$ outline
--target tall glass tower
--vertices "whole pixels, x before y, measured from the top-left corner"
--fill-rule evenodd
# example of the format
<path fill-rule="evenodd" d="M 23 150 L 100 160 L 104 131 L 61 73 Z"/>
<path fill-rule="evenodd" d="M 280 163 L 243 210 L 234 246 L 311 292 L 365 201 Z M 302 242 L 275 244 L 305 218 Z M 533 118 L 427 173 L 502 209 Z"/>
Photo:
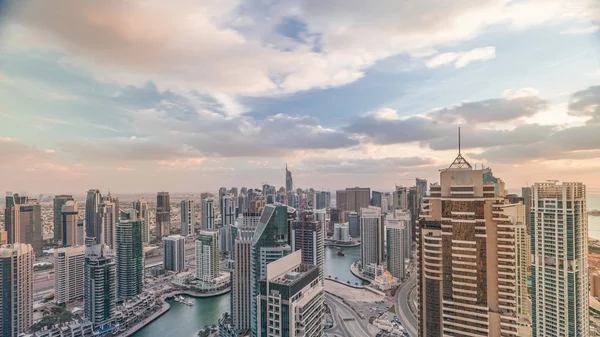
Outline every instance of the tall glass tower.
<path fill-rule="evenodd" d="M 531 223 L 532 254 L 534 258 L 532 265 L 533 288 L 532 293 L 532 329 L 534 337 L 549 336 L 589 336 L 589 299 L 588 276 L 588 229 L 586 207 L 586 187 L 581 183 L 564 183 L 560 186 L 555 180 L 536 184 L 532 187 Z"/>
<path fill-rule="evenodd" d="M 142 292 L 144 283 L 144 262 L 142 234 L 143 226 L 142 221 L 120 220 L 116 227 L 116 246 L 117 268 L 117 296 L 119 300 L 124 300 L 136 296 Z"/>
<path fill-rule="evenodd" d="M 257 319 L 258 319 L 257 306 L 257 297 L 260 293 L 260 281 L 266 277 L 266 266 L 291 252 L 291 247 L 288 242 L 288 206 L 270 204 L 265 206 L 264 210 L 253 237 L 252 244 L 252 258 L 251 273 L 252 295 L 252 336 L 257 336 L 258 332 Z"/>

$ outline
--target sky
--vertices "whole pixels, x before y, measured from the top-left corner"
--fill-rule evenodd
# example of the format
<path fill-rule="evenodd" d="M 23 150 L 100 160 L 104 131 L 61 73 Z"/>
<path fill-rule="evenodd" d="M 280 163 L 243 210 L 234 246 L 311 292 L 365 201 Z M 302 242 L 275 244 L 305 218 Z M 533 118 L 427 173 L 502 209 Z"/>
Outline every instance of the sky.
<path fill-rule="evenodd" d="M 185 192 L 214 191 L 221 186 L 258 187 L 264 182 L 284 187 L 286 162 L 293 174 L 296 187 L 327 189 L 362 186 L 386 191 L 397 185 L 412 185 L 416 176 L 438 182 L 440 169 L 446 168 L 458 154 L 457 128 L 461 126 L 463 156 L 473 165 L 490 167 L 512 190 L 544 180 L 581 181 L 600 192 L 600 2 L 593 0 L 431 0 L 409 1 L 383 0 L 180 0 L 30 1 L 0 1 L 0 190 L 36 193 L 80 193 L 91 188 L 125 193 L 158 191 Z"/>

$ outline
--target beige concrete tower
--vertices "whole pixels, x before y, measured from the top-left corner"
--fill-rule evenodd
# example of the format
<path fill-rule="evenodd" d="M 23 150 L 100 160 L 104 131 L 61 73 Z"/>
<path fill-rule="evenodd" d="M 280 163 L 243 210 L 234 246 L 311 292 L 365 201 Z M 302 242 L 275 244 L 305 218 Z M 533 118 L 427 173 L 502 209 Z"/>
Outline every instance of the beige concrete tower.
<path fill-rule="evenodd" d="M 20 243 L 0 246 L 0 278 L 1 282 L 0 295 L 0 337 L 17 337 L 22 333 L 26 333 L 28 329 L 33 323 L 33 267 L 35 255 L 32 245 Z"/>
<path fill-rule="evenodd" d="M 420 295 L 419 306 L 419 335 L 425 337 L 448 336 L 490 336 L 494 337 L 517 336 L 516 273 L 516 261 L 515 226 L 504 213 L 504 182 L 494 177 L 489 169 L 475 170 L 458 152 L 458 156 L 449 168 L 440 172 L 440 183 L 430 186 L 430 195 L 425 198 L 418 230 L 418 290 Z"/>

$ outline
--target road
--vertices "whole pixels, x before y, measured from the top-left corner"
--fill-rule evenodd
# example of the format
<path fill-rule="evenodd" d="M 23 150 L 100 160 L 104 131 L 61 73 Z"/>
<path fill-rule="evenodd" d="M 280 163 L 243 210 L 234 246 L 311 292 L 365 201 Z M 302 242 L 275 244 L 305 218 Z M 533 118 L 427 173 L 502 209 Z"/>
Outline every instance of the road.
<path fill-rule="evenodd" d="M 418 323 L 416 318 L 411 310 L 410 311 L 409 301 L 411 301 L 411 290 L 417 285 L 416 273 L 414 273 L 407 281 L 400 285 L 396 292 L 396 302 L 397 304 L 396 309 L 397 315 L 405 329 L 406 329 L 410 336 L 416 337 L 418 334 Z"/>
<path fill-rule="evenodd" d="M 34 294 L 46 294 L 52 291 L 54 287 L 54 275 L 50 273 L 49 269 L 44 271 L 34 272 Z M 163 261 L 163 257 L 164 256 L 160 255 L 150 257 L 145 260 L 145 264 L 148 265 L 155 264 Z M 186 257 L 190 257 L 194 255 L 195 252 L 195 248 L 186 246 L 186 251 L 185 253 Z"/>
<path fill-rule="evenodd" d="M 334 308 L 335 306 L 336 323 L 339 323 L 346 336 L 361 337 L 369 337 L 374 335 L 368 333 L 368 327 L 364 326 L 367 323 L 360 318 L 357 313 L 341 300 L 333 295 L 326 293 L 325 297 L 328 302 L 333 304 L 329 307 Z M 343 319 L 350 319 L 355 319 L 353 320 L 343 321 Z"/>

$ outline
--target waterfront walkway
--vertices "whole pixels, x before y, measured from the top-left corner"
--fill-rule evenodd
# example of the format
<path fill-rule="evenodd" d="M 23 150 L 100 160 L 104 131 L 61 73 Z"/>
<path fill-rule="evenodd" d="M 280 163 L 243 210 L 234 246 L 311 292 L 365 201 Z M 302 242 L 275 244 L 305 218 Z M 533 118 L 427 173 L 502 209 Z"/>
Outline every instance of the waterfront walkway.
<path fill-rule="evenodd" d="M 207 293 L 192 291 L 193 290 L 175 289 L 170 292 L 165 294 L 162 296 L 163 300 L 172 297 L 179 295 L 185 295 L 190 296 L 196 298 L 207 298 L 220 296 L 230 292 L 231 291 L 231 287 L 230 287 L 214 292 Z"/>
<path fill-rule="evenodd" d="M 373 282 L 373 280 L 362 275 L 357 265 L 358 261 L 356 261 L 350 266 L 350 270 L 353 275 L 358 278 L 369 283 Z"/>
<path fill-rule="evenodd" d="M 227 288 L 217 292 L 211 293 L 201 293 L 189 290 L 175 289 L 172 291 L 161 295 L 161 300 L 163 303 L 161 309 L 152 314 L 148 317 L 122 333 L 121 336 L 126 337 L 130 336 L 161 316 L 166 313 L 170 309 L 170 305 L 165 301 L 169 298 L 179 295 L 185 295 L 190 296 L 196 298 L 206 298 L 220 296 L 225 294 L 231 291 L 231 288 Z"/>
<path fill-rule="evenodd" d="M 153 321 L 161 316 L 165 313 L 170 309 L 170 305 L 167 303 L 163 301 L 163 305 L 162 305 L 161 309 L 151 315 L 142 321 L 138 323 L 129 329 L 128 329 L 120 336 L 127 337 L 132 335 L 136 332 L 140 330 L 144 327 L 149 324 Z"/>

